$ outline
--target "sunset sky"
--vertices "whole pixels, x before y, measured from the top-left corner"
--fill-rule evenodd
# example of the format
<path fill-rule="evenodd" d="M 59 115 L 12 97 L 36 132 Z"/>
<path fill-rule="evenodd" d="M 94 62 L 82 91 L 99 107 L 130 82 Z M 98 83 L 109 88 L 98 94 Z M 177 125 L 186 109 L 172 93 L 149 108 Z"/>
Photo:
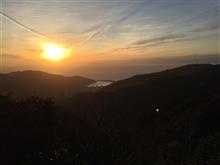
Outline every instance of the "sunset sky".
<path fill-rule="evenodd" d="M 160 70 L 177 65 L 188 63 L 220 63 L 220 57 L 219 43 L 220 35 L 220 10 L 219 0 L 2 0 L 0 13 L 1 17 L 1 72 L 7 72 L 21 70 L 40 70 L 53 73 L 59 73 L 69 75 L 79 75 L 102 79 L 118 79 L 137 74 Z M 68 57 L 64 58 L 59 61 L 53 61 L 42 57 L 44 50 L 44 45 L 56 44 L 68 51 Z"/>

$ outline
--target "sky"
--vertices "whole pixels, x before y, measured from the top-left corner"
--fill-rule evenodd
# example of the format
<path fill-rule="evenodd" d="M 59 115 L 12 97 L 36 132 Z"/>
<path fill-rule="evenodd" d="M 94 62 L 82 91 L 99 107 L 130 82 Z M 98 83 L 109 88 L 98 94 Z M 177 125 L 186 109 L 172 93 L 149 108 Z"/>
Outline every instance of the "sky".
<path fill-rule="evenodd" d="M 52 73 L 58 73 L 68 75 L 79 75 L 99 79 L 120 79 L 134 75 L 157 71 L 181 65 L 192 63 L 220 63 L 220 2 L 216 0 L 111 0 L 1 0 L 0 18 L 1 44 L 1 72 L 8 72 L 20 70 L 39 70 Z M 69 51 L 68 57 L 56 62 L 42 58 L 43 46 L 52 43 L 57 44 Z"/>

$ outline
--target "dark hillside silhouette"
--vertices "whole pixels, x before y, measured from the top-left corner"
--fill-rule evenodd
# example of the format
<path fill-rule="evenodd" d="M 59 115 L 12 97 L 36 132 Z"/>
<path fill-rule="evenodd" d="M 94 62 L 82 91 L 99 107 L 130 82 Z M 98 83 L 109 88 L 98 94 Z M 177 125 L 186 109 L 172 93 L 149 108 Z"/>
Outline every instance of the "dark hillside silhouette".
<path fill-rule="evenodd" d="M 154 73 L 143 75 L 137 75 L 127 79 L 119 81 L 106 88 L 105 87 L 105 91 L 112 91 L 117 90 L 122 88 L 131 87 L 135 86 L 140 85 L 151 83 L 158 82 L 166 80 L 166 81 L 170 81 L 174 79 L 178 79 L 181 78 L 185 80 L 183 81 L 187 81 L 191 83 L 197 83 L 192 80 L 200 77 L 203 78 L 206 76 L 208 78 L 214 76 L 211 74 L 216 74 L 220 73 L 220 65 L 202 64 L 191 64 L 193 65 L 188 65 L 173 69 L 170 69 L 165 71 Z M 207 80 L 201 80 L 204 81 L 209 81 Z M 176 83 L 175 81 L 172 83 Z M 198 82 L 201 83 L 203 82 Z"/>
<path fill-rule="evenodd" d="M 95 81 L 87 78 L 76 76 L 72 77 L 68 77 L 59 75 L 49 74 L 44 72 L 36 71 L 24 71 L 22 72 L 14 72 L 6 74 L 1 74 L 0 77 L 0 93 L 5 93 L 3 94 L 12 93 L 17 97 L 21 97 L 33 95 L 41 97 L 50 97 L 58 99 L 63 99 L 82 91 L 82 90 Z"/>
<path fill-rule="evenodd" d="M 78 94 L 66 100 L 65 106 L 59 105 L 51 99 L 44 99 L 37 97 L 28 97 L 20 100 L 16 100 L 4 95 L 0 95 L 0 126 L 1 134 L 0 138 L 1 144 L 0 150 L 1 160 L 5 164 L 16 164 L 45 165 L 49 164 L 66 165 L 104 165 L 144 165 L 148 164 L 157 165 L 171 165 L 175 164 L 186 165 L 193 164 L 216 165 L 220 163 L 220 139 L 220 86 L 220 65 L 189 65 L 178 68 L 169 70 L 163 72 L 137 76 L 117 82 L 109 86 L 103 88 L 96 92 L 86 92 Z"/>
<path fill-rule="evenodd" d="M 169 70 L 163 72 L 137 76 L 117 82 L 105 88 L 100 92 L 96 93 L 84 93 L 72 98 L 72 110 L 75 115 L 80 117 L 86 121 L 90 121 L 90 125 L 95 129 L 97 128 L 102 129 L 103 137 L 109 137 L 115 140 L 122 145 L 129 146 L 136 159 L 140 160 L 141 164 L 156 164 L 155 162 L 167 164 L 187 164 L 194 163 L 202 159 L 209 162 L 211 158 L 205 156 L 201 153 L 197 153 L 200 147 L 209 147 L 199 145 L 205 145 L 201 140 L 212 138 L 216 142 L 207 145 L 219 145 L 218 137 L 220 132 L 219 122 L 220 114 L 220 76 L 220 65 L 189 65 L 178 68 Z M 209 151 L 212 156 L 213 164 L 219 159 L 216 153 L 220 154 L 216 146 L 214 151 Z"/>

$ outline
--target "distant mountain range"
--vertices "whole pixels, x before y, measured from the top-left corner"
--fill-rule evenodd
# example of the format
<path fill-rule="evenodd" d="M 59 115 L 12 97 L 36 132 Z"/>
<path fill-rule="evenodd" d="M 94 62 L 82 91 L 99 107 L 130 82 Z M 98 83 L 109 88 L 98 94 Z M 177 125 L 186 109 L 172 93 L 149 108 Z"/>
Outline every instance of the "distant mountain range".
<path fill-rule="evenodd" d="M 32 95 L 43 97 L 50 97 L 58 99 L 63 99 L 71 96 L 83 90 L 90 84 L 94 83 L 96 81 L 94 80 L 78 76 L 68 77 L 60 75 L 50 74 L 44 72 L 36 71 L 23 71 L 21 72 L 14 72 L 6 74 L 0 74 L 0 94 L 6 94 L 11 93 L 17 97 L 31 96 Z"/>
<path fill-rule="evenodd" d="M 117 81 L 105 81 L 93 80 L 88 78 L 77 76 L 68 77 L 66 76 L 51 74 L 39 71 L 25 71 L 13 72 L 5 74 L 0 74 L 0 94 L 11 94 L 17 97 L 22 97 L 29 96 L 33 95 L 41 97 L 50 97 L 58 99 L 62 98 L 62 99 L 70 97 L 85 91 L 93 91 L 111 92 L 126 89 L 131 90 L 136 87 L 140 87 L 141 86 L 145 88 L 147 87 L 151 88 L 151 85 L 157 84 L 161 87 L 165 85 L 163 81 L 169 82 L 170 84 L 178 82 L 182 80 L 183 82 L 186 81 L 192 85 L 198 83 L 202 86 L 205 81 L 210 81 L 209 77 L 211 76 L 210 72 L 219 72 L 220 65 L 203 64 L 198 65 L 189 65 L 181 67 L 160 72 L 147 74 L 143 75 L 138 75 L 125 79 Z M 206 75 L 206 80 L 202 80 L 202 82 L 198 79 L 200 78 L 204 79 Z M 101 90 L 93 89 L 91 88 L 101 88 Z"/>

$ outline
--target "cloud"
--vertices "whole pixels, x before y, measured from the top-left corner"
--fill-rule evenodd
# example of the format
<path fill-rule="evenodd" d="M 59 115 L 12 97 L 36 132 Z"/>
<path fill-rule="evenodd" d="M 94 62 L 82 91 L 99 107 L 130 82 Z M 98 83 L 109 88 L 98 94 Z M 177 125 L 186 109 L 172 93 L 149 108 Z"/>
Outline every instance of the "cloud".
<path fill-rule="evenodd" d="M 201 39 L 207 38 L 214 37 L 217 35 L 215 34 L 211 34 L 213 35 L 205 35 L 193 37 L 188 37 L 184 35 L 179 35 L 179 37 L 176 36 L 176 38 L 174 37 L 160 37 L 152 39 L 146 40 L 145 41 L 147 42 L 140 42 L 145 40 L 138 41 L 134 43 L 128 45 L 124 47 L 121 47 L 110 50 L 109 52 L 116 52 L 122 50 L 130 50 L 128 49 L 136 50 L 145 48 L 150 47 L 161 45 L 168 43 L 175 42 L 182 42 Z M 138 43 L 139 42 L 141 43 Z"/>
<path fill-rule="evenodd" d="M 217 22 L 210 24 L 206 24 L 206 25 L 202 27 L 198 27 L 192 30 L 191 32 L 199 32 L 210 31 L 215 30 L 220 28 L 220 26 L 219 22 Z"/>
<path fill-rule="evenodd" d="M 89 36 L 84 43 L 87 43 L 88 42 L 97 36 L 102 33 L 106 30 L 107 26 L 109 23 L 106 23 L 104 26 L 100 25 L 102 26 L 97 26 L 96 30 L 94 27 L 94 31 L 90 32 L 89 35 Z"/>
<path fill-rule="evenodd" d="M 137 41 L 132 44 L 133 45 L 137 46 L 139 45 L 154 44 L 159 42 L 163 42 L 170 41 L 177 39 L 182 39 L 186 37 L 186 35 L 182 34 L 171 34 L 164 36 L 150 39 L 142 40 Z"/>
<path fill-rule="evenodd" d="M 119 14 L 116 16 L 114 16 L 114 19 L 109 20 L 105 22 L 102 24 L 96 25 L 85 31 L 83 32 L 89 32 L 89 36 L 84 43 L 90 42 L 89 41 L 103 33 L 109 29 L 112 28 L 117 25 L 125 21 L 138 12 L 143 6 L 139 3 L 135 5 L 137 6 L 131 6 L 121 13 L 121 15 Z"/>
<path fill-rule="evenodd" d="M 4 18 L 13 23 L 17 25 L 17 26 L 22 28 L 29 32 L 30 32 L 35 35 L 37 35 L 39 37 L 49 40 L 49 38 L 45 35 L 33 29 L 28 26 L 27 26 L 20 22 L 8 15 L 0 11 L 0 15 Z"/>
<path fill-rule="evenodd" d="M 90 33 L 95 31 L 101 27 L 103 25 L 101 24 L 97 24 L 93 26 L 88 29 L 85 30 L 80 33 L 84 33 L 82 34 L 86 33 Z"/>

